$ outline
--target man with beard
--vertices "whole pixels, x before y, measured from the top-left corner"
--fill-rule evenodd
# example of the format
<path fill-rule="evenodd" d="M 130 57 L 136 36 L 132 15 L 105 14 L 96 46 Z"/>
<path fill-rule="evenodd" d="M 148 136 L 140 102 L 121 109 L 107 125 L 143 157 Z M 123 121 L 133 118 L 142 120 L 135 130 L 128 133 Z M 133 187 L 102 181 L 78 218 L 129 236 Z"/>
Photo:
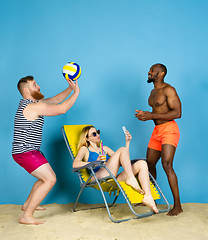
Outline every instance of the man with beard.
<path fill-rule="evenodd" d="M 35 210 L 46 210 L 39 205 L 54 185 L 56 181 L 56 176 L 54 172 L 46 159 L 39 149 L 42 141 L 42 129 L 44 121 L 44 116 L 54 116 L 66 113 L 74 104 L 80 92 L 77 81 L 75 83 L 68 79 L 69 87 L 62 92 L 51 98 L 45 99 L 41 93 L 40 88 L 32 76 L 28 76 L 23 78 L 18 82 L 17 86 L 20 93 L 24 98 L 20 100 L 18 109 L 15 116 L 14 127 L 14 137 L 12 151 L 13 159 L 30 174 L 38 179 L 35 183 L 26 201 L 23 205 L 21 209 L 25 213 L 20 217 L 19 222 L 23 224 L 42 224 L 46 221 L 32 217 Z M 73 90 L 73 94 L 68 99 L 68 97 Z"/>
<path fill-rule="evenodd" d="M 137 119 L 142 121 L 153 120 L 155 124 L 155 126 L 147 148 L 147 161 L 150 173 L 156 178 L 156 164 L 161 157 L 162 166 L 167 176 L 174 200 L 174 204 L 173 209 L 166 215 L 173 216 L 179 215 L 183 211 L 181 206 L 179 192 L 177 177 L 173 169 L 173 161 L 177 145 L 179 141 L 180 135 L 179 129 L 177 123 L 173 120 L 181 117 L 181 103 L 176 91 L 174 87 L 164 82 L 164 79 L 167 73 L 167 68 L 162 64 L 157 64 L 153 65 L 148 73 L 148 83 L 153 83 L 154 89 L 152 90 L 148 100 L 148 104 L 152 107 L 152 112 L 147 111 L 135 110 L 136 111 L 135 115 Z"/>

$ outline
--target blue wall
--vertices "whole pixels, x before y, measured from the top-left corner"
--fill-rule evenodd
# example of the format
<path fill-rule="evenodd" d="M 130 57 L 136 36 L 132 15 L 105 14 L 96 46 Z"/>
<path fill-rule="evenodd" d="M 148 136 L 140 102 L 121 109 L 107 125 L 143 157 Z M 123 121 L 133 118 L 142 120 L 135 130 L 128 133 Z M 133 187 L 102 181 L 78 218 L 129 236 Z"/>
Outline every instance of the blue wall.
<path fill-rule="evenodd" d="M 175 158 L 174 165 L 179 181 L 181 199 L 182 203 L 191 202 L 208 203 L 207 181 L 206 177 L 208 166 L 207 155 L 207 101 L 206 97 L 208 92 L 207 69 L 207 59 L 208 25 L 207 12 L 208 2 L 204 0 L 177 0 L 173 1 L 157 0 L 140 1 L 136 0 L 127 1 L 113 0 L 79 0 L 75 1 L 67 0 L 56 1 L 52 0 L 29 1 L 23 0 L 5 0 L 0 2 L 0 29 L 1 33 L 0 44 L 1 86 L 0 91 L 1 101 L 0 136 L 1 156 L 0 179 L 0 204 L 22 204 L 25 200 L 35 179 L 15 163 L 11 156 L 11 147 L 13 135 L 13 121 L 20 97 L 16 85 L 20 78 L 27 75 L 33 75 L 41 87 L 41 91 L 46 97 L 50 97 L 66 88 L 67 84 L 61 73 L 63 65 L 69 61 L 76 61 L 82 68 L 82 75 L 79 81 L 81 92 L 76 104 L 65 115 L 45 118 L 42 149 L 57 175 L 58 180 L 54 188 L 45 199 L 43 203 L 63 203 L 74 202 L 79 189 L 79 183 L 76 174 L 71 172 L 71 161 L 62 137 L 60 129 L 63 124 L 81 124 L 90 123 L 101 129 L 103 142 L 115 150 L 125 144 L 124 136 L 121 128 L 124 124 L 132 134 L 133 138 L 130 149 L 131 158 L 145 157 L 147 144 L 153 128 L 153 122 L 139 122 L 134 116 L 135 109 L 151 110 L 146 101 L 153 86 L 146 83 L 148 71 L 151 65 L 157 62 L 164 63 L 168 68 L 168 74 L 165 80 L 175 87 L 181 99 L 183 108 L 182 118 L 177 121 L 181 131 L 181 137 Z M 158 181 L 169 201 L 173 203 L 172 196 L 164 173 L 159 162 L 158 167 Z M 94 195 L 95 191 L 89 190 L 82 196 L 81 202 L 101 202 L 101 198 Z"/>

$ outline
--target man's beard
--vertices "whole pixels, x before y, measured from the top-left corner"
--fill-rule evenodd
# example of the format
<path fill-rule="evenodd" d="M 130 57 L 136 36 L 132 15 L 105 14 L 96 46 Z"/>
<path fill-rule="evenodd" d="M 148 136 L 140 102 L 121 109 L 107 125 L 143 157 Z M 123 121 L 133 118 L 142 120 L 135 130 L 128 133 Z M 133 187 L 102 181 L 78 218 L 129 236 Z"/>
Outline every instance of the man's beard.
<path fill-rule="evenodd" d="M 34 99 L 39 100 L 43 99 L 44 97 L 44 95 L 39 91 L 31 91 L 31 95 Z"/>
<path fill-rule="evenodd" d="M 148 83 L 154 82 L 154 79 L 148 79 L 147 82 Z"/>
<path fill-rule="evenodd" d="M 148 77 L 147 83 L 152 83 L 153 81 L 153 84 L 156 78 L 157 78 L 159 73 L 157 73 L 157 75 L 153 77 L 149 78 Z M 150 76 L 151 76 L 151 75 L 150 74 Z"/>

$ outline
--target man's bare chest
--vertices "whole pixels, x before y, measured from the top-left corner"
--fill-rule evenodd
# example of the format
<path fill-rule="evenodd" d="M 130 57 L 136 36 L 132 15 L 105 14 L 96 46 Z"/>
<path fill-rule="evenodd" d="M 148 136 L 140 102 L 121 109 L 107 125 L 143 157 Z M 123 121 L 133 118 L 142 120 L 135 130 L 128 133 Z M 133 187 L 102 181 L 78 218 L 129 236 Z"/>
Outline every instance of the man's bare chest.
<path fill-rule="evenodd" d="M 154 107 L 159 107 L 167 103 L 167 98 L 162 89 L 158 89 L 160 90 L 155 90 L 151 93 L 150 97 L 150 101 L 149 101 L 151 106 Z"/>

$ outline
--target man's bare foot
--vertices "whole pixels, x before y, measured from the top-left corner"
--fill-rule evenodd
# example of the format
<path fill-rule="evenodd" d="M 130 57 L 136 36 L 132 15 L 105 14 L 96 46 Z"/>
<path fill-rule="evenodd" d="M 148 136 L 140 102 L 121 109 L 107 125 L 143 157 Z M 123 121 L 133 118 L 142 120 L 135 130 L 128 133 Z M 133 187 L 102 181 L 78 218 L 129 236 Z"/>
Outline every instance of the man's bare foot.
<path fill-rule="evenodd" d="M 154 200 L 151 195 L 149 195 L 145 194 L 143 199 L 142 202 L 144 204 L 148 207 L 153 211 L 156 213 L 160 213 L 159 212 L 157 208 Z"/>
<path fill-rule="evenodd" d="M 38 207 L 34 210 L 41 211 L 43 211 L 47 209 L 45 208 L 40 206 L 36 206 Z M 21 208 L 22 211 L 25 211 L 26 209 L 27 208 L 23 205 Z"/>
<path fill-rule="evenodd" d="M 135 177 L 133 176 L 132 178 L 128 178 L 126 181 L 126 184 L 131 186 L 132 187 L 141 194 L 145 194 L 145 192 L 140 188 L 138 183 Z"/>
<path fill-rule="evenodd" d="M 24 216 L 24 215 L 20 217 L 19 222 L 19 223 L 23 224 L 32 225 L 39 225 L 44 223 L 45 221 L 46 220 L 37 219 L 31 216 L 32 217 L 26 216 Z"/>
<path fill-rule="evenodd" d="M 169 216 L 177 216 L 184 211 L 182 210 L 181 206 L 177 207 L 174 206 L 172 210 L 171 210 L 166 214 Z"/>

